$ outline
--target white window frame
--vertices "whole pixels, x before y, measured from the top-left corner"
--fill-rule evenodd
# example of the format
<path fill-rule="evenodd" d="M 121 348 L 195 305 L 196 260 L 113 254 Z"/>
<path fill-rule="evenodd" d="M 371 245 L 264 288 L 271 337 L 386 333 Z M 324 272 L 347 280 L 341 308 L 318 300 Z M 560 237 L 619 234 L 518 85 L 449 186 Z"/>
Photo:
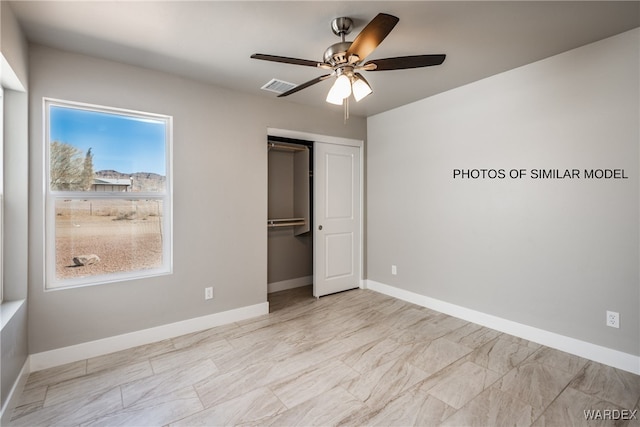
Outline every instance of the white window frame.
<path fill-rule="evenodd" d="M 56 99 L 44 97 L 43 100 L 44 170 L 45 222 L 45 291 L 49 291 L 132 280 L 170 274 L 173 272 L 173 228 L 172 224 L 173 202 L 172 170 L 173 120 L 171 116 Z M 104 192 L 82 191 L 52 191 L 50 184 L 50 119 L 49 114 L 51 106 L 57 106 L 104 113 L 122 115 L 142 119 L 150 119 L 165 122 L 165 164 L 166 176 L 164 192 Z M 67 199 L 94 200 L 161 200 L 163 204 L 162 225 L 163 258 L 161 267 L 156 268 L 89 276 L 80 278 L 56 279 L 56 213 L 55 209 L 57 200 L 69 200 Z M 126 171 L 130 172 L 143 172 L 141 171 Z"/>

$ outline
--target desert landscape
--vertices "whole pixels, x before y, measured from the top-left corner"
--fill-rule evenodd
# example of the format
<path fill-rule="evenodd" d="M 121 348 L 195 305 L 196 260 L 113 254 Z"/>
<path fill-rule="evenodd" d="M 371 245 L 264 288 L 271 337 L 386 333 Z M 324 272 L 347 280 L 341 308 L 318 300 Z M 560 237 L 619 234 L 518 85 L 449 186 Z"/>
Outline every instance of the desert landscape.
<path fill-rule="evenodd" d="M 162 200 L 89 199 L 91 200 L 60 200 L 56 202 L 56 279 L 60 280 L 121 272 L 136 271 L 160 267 L 162 263 Z M 100 261 L 89 265 L 78 266 L 72 259 L 82 255 L 97 255 Z"/>

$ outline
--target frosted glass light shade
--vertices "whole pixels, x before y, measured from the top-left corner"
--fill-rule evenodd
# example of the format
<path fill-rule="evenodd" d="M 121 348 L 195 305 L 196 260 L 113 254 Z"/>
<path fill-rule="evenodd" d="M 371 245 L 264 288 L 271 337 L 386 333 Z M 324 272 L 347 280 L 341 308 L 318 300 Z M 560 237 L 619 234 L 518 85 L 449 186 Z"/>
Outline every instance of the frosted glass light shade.
<path fill-rule="evenodd" d="M 359 77 L 356 77 L 352 85 L 353 94 L 356 101 L 359 101 L 368 95 L 372 93 L 372 89 L 367 83 L 366 81 Z"/>
<path fill-rule="evenodd" d="M 327 102 L 338 105 L 342 105 L 343 100 L 351 95 L 351 83 L 349 79 L 346 75 L 340 75 L 336 80 L 328 93 L 326 100 Z"/>

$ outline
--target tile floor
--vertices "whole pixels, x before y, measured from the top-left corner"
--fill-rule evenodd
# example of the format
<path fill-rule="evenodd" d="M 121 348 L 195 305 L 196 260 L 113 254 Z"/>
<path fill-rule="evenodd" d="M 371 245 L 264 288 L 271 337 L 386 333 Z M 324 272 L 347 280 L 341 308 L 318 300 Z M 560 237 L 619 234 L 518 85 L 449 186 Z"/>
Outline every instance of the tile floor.
<path fill-rule="evenodd" d="M 640 377 L 420 307 L 367 290 L 355 290 L 315 300 L 307 287 L 269 295 L 272 314 L 30 374 L 10 425 L 21 426 L 57 425 L 62 426 L 238 425 L 309 426 L 315 425 L 448 426 L 591 426 L 608 425 L 639 426 Z M 585 420 L 585 410 L 603 419 Z M 635 418 L 630 420 L 610 420 L 605 418 Z"/>

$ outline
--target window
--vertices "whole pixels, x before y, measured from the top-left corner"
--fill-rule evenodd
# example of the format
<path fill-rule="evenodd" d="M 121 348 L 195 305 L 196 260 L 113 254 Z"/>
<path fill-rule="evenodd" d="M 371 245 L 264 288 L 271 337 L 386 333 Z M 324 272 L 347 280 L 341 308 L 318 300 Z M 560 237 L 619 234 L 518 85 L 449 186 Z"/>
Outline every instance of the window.
<path fill-rule="evenodd" d="M 4 95 L 2 86 L 0 83 L 0 304 L 4 299 L 4 284 L 3 280 L 4 274 L 4 258 L 3 254 L 4 242 L 4 163 L 4 131 L 3 127 L 4 117 Z"/>
<path fill-rule="evenodd" d="M 130 111 L 49 99 L 45 99 L 46 185 L 46 289 L 52 289 L 104 283 L 171 273 L 172 260 L 171 179 L 172 118 L 168 116 Z"/>

